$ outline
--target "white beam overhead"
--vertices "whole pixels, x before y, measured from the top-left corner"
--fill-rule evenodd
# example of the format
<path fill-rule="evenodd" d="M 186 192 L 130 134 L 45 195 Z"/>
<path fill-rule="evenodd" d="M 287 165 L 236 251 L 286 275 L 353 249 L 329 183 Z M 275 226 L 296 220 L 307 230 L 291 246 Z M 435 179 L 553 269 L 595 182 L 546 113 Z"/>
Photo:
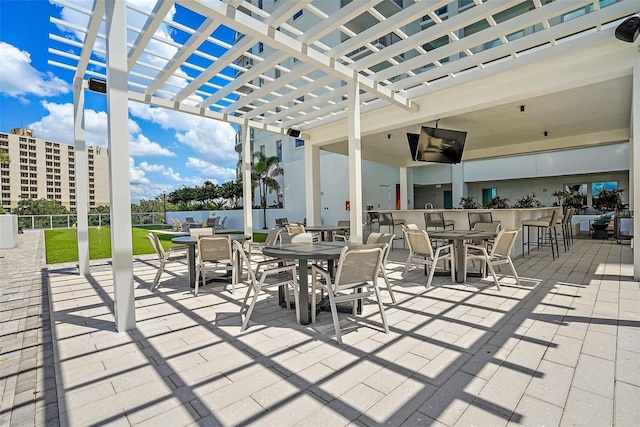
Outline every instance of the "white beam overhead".
<path fill-rule="evenodd" d="M 147 45 L 151 40 L 159 26 L 161 25 L 165 17 L 174 4 L 175 3 L 171 0 L 157 2 L 152 12 L 138 34 L 137 38 L 128 54 L 128 69 L 130 72 Z"/>
<path fill-rule="evenodd" d="M 339 78 L 345 80 L 352 80 L 355 76 L 354 71 L 319 52 L 283 33 L 223 3 L 211 3 L 200 0 L 193 0 L 192 9 L 206 16 L 214 16 L 225 25 L 235 28 L 242 33 L 252 36 L 276 49 L 286 52 L 290 55 L 312 64 L 319 70 L 334 74 Z M 393 104 L 409 110 L 416 108 L 410 101 L 398 94 L 390 91 L 368 78 L 362 77 L 360 82 L 363 89 L 372 92 Z"/>

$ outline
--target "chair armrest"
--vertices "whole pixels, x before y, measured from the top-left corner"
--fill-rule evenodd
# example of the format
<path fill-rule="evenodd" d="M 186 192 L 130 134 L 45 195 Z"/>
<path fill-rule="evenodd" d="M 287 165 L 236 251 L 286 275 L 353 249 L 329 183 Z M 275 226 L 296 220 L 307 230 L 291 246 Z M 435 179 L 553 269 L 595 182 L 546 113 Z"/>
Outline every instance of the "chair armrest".
<path fill-rule="evenodd" d="M 435 254 L 437 258 L 438 256 L 439 258 L 441 250 L 448 249 L 450 254 L 451 253 L 453 252 L 453 246 L 452 244 L 448 244 L 448 245 L 441 246 L 436 249 Z"/>

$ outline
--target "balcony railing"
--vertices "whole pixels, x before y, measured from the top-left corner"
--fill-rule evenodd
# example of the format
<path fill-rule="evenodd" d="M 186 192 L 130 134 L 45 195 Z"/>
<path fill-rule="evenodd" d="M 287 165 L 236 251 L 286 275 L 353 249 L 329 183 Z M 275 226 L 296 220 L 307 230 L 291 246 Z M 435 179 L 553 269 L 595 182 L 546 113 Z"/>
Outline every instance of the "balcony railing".
<path fill-rule="evenodd" d="M 74 213 L 65 215 L 34 215 L 18 216 L 18 226 L 23 229 L 45 229 L 68 228 L 76 227 L 77 217 Z M 164 213 L 152 212 L 150 213 L 131 213 L 132 226 L 149 225 L 165 225 Z M 88 222 L 90 227 L 95 227 L 97 226 L 106 227 L 110 225 L 110 214 L 104 213 L 102 214 L 88 214 Z"/>

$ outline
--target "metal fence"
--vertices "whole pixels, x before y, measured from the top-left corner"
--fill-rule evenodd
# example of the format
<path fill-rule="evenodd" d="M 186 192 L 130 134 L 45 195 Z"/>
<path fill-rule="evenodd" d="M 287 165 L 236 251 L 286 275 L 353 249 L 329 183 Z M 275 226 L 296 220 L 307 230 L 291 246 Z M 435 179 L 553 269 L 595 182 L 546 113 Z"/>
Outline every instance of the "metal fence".
<path fill-rule="evenodd" d="M 25 229 L 45 229 L 68 228 L 76 227 L 77 217 L 74 213 L 66 215 L 34 215 L 18 216 L 18 227 Z M 150 213 L 131 213 L 132 226 L 147 225 L 165 225 L 164 213 L 152 212 Z M 110 226 L 110 214 L 105 213 L 103 214 L 88 214 L 88 222 L 90 227 L 98 227 L 96 226 L 106 227 Z"/>

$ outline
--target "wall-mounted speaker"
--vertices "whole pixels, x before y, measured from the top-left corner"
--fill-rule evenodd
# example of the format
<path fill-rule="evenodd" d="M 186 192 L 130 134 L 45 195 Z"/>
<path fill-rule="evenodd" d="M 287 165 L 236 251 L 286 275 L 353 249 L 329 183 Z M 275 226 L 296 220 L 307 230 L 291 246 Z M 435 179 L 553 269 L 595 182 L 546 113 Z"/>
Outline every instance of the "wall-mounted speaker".
<path fill-rule="evenodd" d="M 300 130 L 296 130 L 296 129 L 289 128 L 288 130 L 287 128 L 287 135 L 292 137 L 296 138 L 300 136 L 301 132 Z"/>
<path fill-rule="evenodd" d="M 637 39 L 640 32 L 640 17 L 636 15 L 635 16 L 629 17 L 618 26 L 615 31 L 615 37 L 620 40 L 627 42 L 633 43 Z"/>
<path fill-rule="evenodd" d="M 102 93 L 106 93 L 107 89 L 107 82 L 104 80 L 99 79 L 95 78 L 90 78 L 88 88 L 92 91 Z"/>

